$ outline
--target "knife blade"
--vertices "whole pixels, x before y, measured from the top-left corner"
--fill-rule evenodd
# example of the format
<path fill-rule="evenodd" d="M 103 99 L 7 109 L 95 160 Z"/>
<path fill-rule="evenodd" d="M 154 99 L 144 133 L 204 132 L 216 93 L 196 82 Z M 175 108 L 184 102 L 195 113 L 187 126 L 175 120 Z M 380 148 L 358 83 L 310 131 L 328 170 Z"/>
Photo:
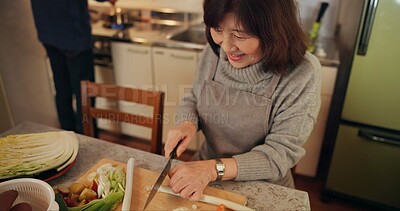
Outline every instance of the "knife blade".
<path fill-rule="evenodd" d="M 154 197 L 162 183 L 163 182 L 171 167 L 171 161 L 175 158 L 177 154 L 176 153 L 177 149 L 181 142 L 180 140 L 178 143 L 170 154 L 170 157 L 166 165 L 158 178 L 153 186 L 151 191 L 146 202 L 144 207 L 143 210 L 147 209 L 146 208 Z"/>

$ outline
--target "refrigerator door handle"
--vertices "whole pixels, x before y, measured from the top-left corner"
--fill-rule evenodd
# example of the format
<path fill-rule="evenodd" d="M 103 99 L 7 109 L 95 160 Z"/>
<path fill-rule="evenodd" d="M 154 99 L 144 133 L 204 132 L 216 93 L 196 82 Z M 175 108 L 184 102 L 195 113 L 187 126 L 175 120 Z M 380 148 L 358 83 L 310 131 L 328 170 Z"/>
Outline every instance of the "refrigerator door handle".
<path fill-rule="evenodd" d="M 383 143 L 392 144 L 398 146 L 400 146 L 400 140 L 398 140 L 394 137 L 384 137 L 381 135 L 373 134 L 372 132 L 368 131 L 368 132 L 364 130 L 360 129 L 358 132 L 358 136 L 359 136 L 366 139 Z"/>
<path fill-rule="evenodd" d="M 377 9 L 379 1 L 380 0 L 369 0 L 368 2 L 367 9 L 365 14 L 364 21 L 361 33 L 360 41 L 359 42 L 357 54 L 360 55 L 366 55 L 368 47 L 369 41 L 371 35 L 374 19 Z"/>

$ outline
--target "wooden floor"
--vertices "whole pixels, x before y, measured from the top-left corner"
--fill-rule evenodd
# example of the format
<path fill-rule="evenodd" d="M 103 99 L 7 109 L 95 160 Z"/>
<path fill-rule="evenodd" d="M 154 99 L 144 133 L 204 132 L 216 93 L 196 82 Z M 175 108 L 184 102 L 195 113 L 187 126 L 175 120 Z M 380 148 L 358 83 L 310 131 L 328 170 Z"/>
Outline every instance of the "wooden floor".
<path fill-rule="evenodd" d="M 345 200 L 333 199 L 329 200 L 329 202 L 323 202 L 320 197 L 324 186 L 323 180 L 316 178 L 305 177 L 300 175 L 295 175 L 295 179 L 296 189 L 302 190 L 308 192 L 310 200 L 311 208 L 312 210 L 323 211 L 353 211 L 360 210 L 364 211 L 375 210 L 375 209 L 350 201 Z M 105 140 L 139 149 L 145 151 L 149 151 L 150 147 L 149 146 L 148 141 L 140 139 L 135 138 L 128 136 L 116 134 L 104 131 L 99 131 L 99 138 Z M 185 161 L 189 161 L 194 152 L 186 152 L 177 159 Z"/>

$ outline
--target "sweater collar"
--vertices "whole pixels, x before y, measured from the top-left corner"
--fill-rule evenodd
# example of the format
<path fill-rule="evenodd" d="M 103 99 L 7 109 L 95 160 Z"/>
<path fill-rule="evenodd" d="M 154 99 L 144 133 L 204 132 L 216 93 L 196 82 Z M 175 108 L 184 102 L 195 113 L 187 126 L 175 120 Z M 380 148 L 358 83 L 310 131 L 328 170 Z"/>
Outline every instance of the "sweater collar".
<path fill-rule="evenodd" d="M 264 59 L 262 59 L 256 63 L 253 64 L 249 66 L 242 68 L 236 68 L 231 65 L 225 52 L 221 49 L 220 50 L 220 57 L 219 68 L 222 72 L 222 74 L 241 82 L 255 84 L 259 82 L 268 78 L 272 77 L 273 74 L 269 72 L 265 72 L 263 67 L 263 63 Z"/>

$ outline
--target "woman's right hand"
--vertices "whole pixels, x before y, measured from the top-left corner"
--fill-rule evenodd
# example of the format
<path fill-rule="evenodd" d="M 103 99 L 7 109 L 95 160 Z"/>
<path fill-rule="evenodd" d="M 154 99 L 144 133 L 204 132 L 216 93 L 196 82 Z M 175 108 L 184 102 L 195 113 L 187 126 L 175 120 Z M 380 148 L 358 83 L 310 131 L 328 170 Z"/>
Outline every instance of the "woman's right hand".
<path fill-rule="evenodd" d="M 187 148 L 191 141 L 192 141 L 196 134 L 196 127 L 194 123 L 190 121 L 185 121 L 180 123 L 173 128 L 169 130 L 166 143 L 164 147 L 165 155 L 167 159 L 169 158 L 170 154 L 181 139 L 182 141 L 180 144 L 177 149 L 177 156 L 179 157 Z"/>

